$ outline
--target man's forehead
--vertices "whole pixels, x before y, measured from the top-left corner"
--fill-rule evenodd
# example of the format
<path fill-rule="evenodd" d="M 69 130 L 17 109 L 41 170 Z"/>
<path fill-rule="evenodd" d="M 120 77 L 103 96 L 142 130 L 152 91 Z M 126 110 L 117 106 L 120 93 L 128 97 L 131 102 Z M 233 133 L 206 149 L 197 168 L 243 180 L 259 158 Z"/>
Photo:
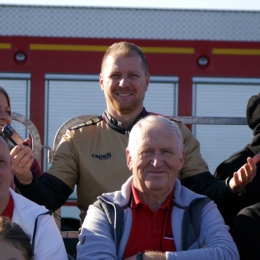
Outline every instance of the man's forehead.
<path fill-rule="evenodd" d="M 123 61 L 127 59 L 134 59 L 136 62 L 141 64 L 142 61 L 140 56 L 136 54 L 128 54 L 119 52 L 115 52 L 110 54 L 109 54 L 106 59 L 105 61 L 107 65 L 112 64 L 114 64 L 118 62 L 119 61 Z"/>
<path fill-rule="evenodd" d="M 152 141 L 156 139 L 158 140 L 160 139 L 161 141 L 171 139 L 176 139 L 176 135 L 175 134 L 169 126 L 165 125 L 163 126 L 157 123 L 149 123 L 139 128 L 139 130 L 136 135 L 137 140 L 139 139 L 145 141 L 145 140 L 148 141 L 148 140 Z"/>
<path fill-rule="evenodd" d="M 169 126 L 160 124 L 159 122 L 155 121 L 146 121 L 146 122 L 139 126 L 138 134 L 141 135 L 149 135 L 154 133 L 158 131 L 161 133 L 165 133 L 169 132 L 170 128 Z"/>

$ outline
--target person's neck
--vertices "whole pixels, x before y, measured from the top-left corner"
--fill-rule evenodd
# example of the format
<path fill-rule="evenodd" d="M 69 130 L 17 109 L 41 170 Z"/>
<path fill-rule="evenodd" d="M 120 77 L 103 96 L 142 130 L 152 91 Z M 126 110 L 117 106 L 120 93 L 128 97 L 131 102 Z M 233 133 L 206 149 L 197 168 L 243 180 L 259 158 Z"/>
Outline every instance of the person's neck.
<path fill-rule="evenodd" d="M 120 112 L 107 109 L 107 111 L 109 114 L 111 116 L 116 120 L 122 123 L 124 129 L 128 129 L 134 122 L 140 113 L 142 112 L 143 108 L 136 110 L 130 113 L 120 113 Z"/>
<path fill-rule="evenodd" d="M 144 204 L 148 204 L 152 211 L 154 212 L 165 202 L 172 191 L 173 190 L 163 191 L 149 191 L 149 193 L 141 192 L 141 191 L 137 189 L 139 195 L 141 200 Z"/>

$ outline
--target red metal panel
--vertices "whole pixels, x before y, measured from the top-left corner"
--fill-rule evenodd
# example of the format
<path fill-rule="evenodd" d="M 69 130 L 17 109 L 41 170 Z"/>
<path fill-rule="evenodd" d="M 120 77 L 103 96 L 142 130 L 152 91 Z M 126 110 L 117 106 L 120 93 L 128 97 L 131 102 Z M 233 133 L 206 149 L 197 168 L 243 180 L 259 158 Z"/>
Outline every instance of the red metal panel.
<path fill-rule="evenodd" d="M 142 47 L 147 47 L 190 48 L 194 49 L 194 53 L 167 53 L 153 52 L 147 52 L 146 54 L 149 65 L 149 71 L 152 76 L 179 76 L 179 105 L 178 110 L 180 116 L 190 116 L 192 112 L 192 77 L 196 76 L 211 77 L 256 77 L 260 78 L 260 55 L 245 55 L 231 54 L 227 55 L 219 54 L 213 54 L 213 49 L 251 49 L 260 50 L 260 42 L 235 42 L 213 41 L 185 41 L 163 40 L 128 40 L 127 41 L 132 42 Z M 41 37 L 10 37 L 0 36 L 0 43 L 11 43 L 11 49 L 0 49 L 1 60 L 0 65 L 0 72 L 26 72 L 31 73 L 31 119 L 35 124 L 39 130 L 42 139 L 43 138 L 44 126 L 44 75 L 47 73 L 96 74 L 100 74 L 100 66 L 104 51 L 81 51 L 69 50 L 65 51 L 57 50 L 34 50 L 30 48 L 31 44 L 49 44 L 77 46 L 108 46 L 123 39 L 103 39 L 81 38 L 63 38 Z M 27 56 L 26 62 L 20 64 L 14 61 L 14 56 L 17 51 L 23 51 Z M 205 68 L 198 66 L 197 59 L 201 56 L 207 56 L 209 59 L 209 65 Z"/>

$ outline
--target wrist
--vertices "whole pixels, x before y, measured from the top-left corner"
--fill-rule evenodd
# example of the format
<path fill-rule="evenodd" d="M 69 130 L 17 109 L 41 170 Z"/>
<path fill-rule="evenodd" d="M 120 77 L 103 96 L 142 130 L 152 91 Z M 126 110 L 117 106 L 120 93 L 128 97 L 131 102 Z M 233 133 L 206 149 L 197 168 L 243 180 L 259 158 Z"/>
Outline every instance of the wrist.
<path fill-rule="evenodd" d="M 26 176 L 23 176 L 25 175 L 20 176 L 17 174 L 15 174 L 16 180 L 18 180 L 19 183 L 23 185 L 28 185 L 32 184 L 32 183 L 34 179 L 34 177 L 31 171 L 28 172 L 30 173 Z"/>
<path fill-rule="evenodd" d="M 231 192 L 237 195 L 240 195 L 245 193 L 246 191 L 246 186 L 237 188 L 237 186 L 235 189 L 235 186 L 230 185 L 230 183 L 233 177 L 231 176 L 227 178 L 225 182 L 226 182 L 226 186 L 228 187 Z"/>

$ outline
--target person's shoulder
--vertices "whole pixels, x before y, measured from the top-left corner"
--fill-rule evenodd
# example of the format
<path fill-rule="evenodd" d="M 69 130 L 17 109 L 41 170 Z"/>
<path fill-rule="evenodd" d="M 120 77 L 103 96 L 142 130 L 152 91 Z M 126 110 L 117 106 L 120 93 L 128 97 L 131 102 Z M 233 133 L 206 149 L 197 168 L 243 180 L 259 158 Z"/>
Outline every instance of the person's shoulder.
<path fill-rule="evenodd" d="M 54 219 L 51 217 L 52 211 L 49 210 L 44 207 L 37 204 L 14 192 L 10 192 L 14 202 L 14 208 L 12 220 L 17 223 L 31 236 L 33 236 L 34 231 L 34 227 L 37 220 L 39 220 L 38 223 L 39 229 L 42 230 L 46 227 L 42 226 L 43 222 L 44 223 L 53 227 L 55 223 Z"/>
<path fill-rule="evenodd" d="M 15 192 L 11 189 L 9 189 L 10 192 L 14 202 L 14 208 L 17 209 L 18 212 L 26 212 L 27 215 L 34 216 L 34 217 L 39 215 L 48 211 L 44 206 L 39 205 L 32 201 L 19 194 Z"/>
<path fill-rule="evenodd" d="M 205 195 L 199 194 L 182 185 L 180 181 L 177 179 L 176 178 L 174 189 L 174 195 L 177 201 L 184 206 L 186 206 L 188 205 L 194 200 L 207 198 Z"/>
<path fill-rule="evenodd" d="M 78 130 L 84 127 L 86 127 L 96 125 L 100 122 L 104 120 L 103 119 L 101 115 L 100 116 L 94 117 L 87 121 L 79 124 L 77 124 L 69 128 L 71 130 Z"/>
<path fill-rule="evenodd" d="M 169 116 L 165 116 L 165 117 L 174 122 L 178 124 L 179 125 L 184 125 L 182 121 L 178 120 L 177 120 L 173 117 Z"/>

